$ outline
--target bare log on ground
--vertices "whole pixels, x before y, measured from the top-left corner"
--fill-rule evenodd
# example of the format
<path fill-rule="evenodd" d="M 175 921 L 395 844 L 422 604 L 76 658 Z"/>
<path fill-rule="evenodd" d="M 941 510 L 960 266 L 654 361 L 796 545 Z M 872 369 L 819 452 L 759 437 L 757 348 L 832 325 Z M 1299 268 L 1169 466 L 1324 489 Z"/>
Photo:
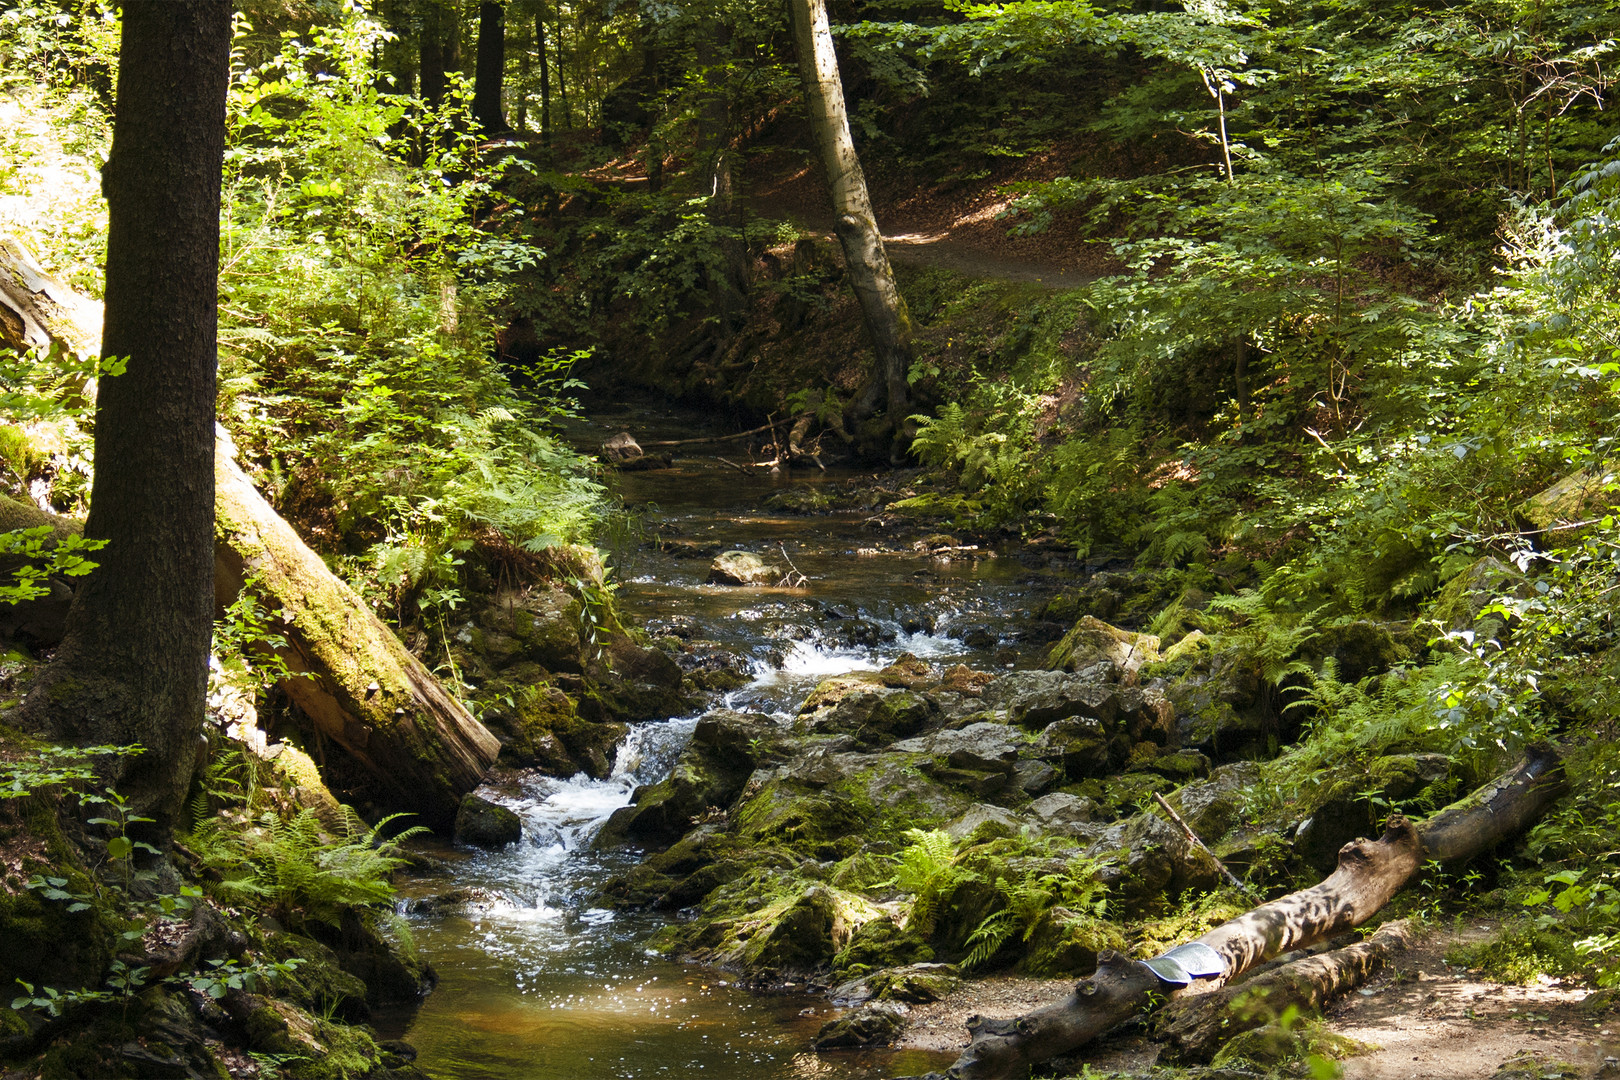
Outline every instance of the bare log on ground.
<path fill-rule="evenodd" d="M 237 464 L 229 437 L 220 431 L 215 454 L 217 501 L 216 592 L 219 597 L 236 597 L 249 574 L 257 578 L 257 587 L 287 614 L 281 630 L 289 644 L 281 653 L 290 671 L 314 675 L 283 680 L 281 686 L 324 736 L 344 748 L 373 778 L 380 800 L 393 809 L 412 812 L 435 830 L 450 830 L 461 797 L 477 786 L 499 752 L 497 739 L 444 689 L 436 678 L 270 507 Z"/>
<path fill-rule="evenodd" d="M 1369 939 L 1349 946 L 1294 961 L 1246 981 L 1205 994 L 1179 994 L 1154 1016 L 1154 1038 L 1169 1044 L 1180 1059 L 1207 1063 L 1230 1038 L 1274 1020 L 1292 1006 L 1304 1013 L 1318 1013 L 1331 1000 L 1362 984 L 1393 955 L 1410 947 L 1414 935 L 1406 919 L 1382 925 Z"/>
<path fill-rule="evenodd" d="M 93 356 L 100 353 L 102 316 L 101 305 L 64 285 L 40 268 L 29 251 L 14 237 L 0 234 L 0 345 L 22 351 L 46 347 L 55 341 L 82 355 Z"/>
<path fill-rule="evenodd" d="M 1488 851 L 1538 818 L 1566 789 L 1558 755 L 1551 747 L 1536 747 L 1511 770 L 1418 826 L 1397 815 L 1378 841 L 1356 840 L 1340 850 L 1338 867 L 1325 881 L 1258 907 L 1194 940 L 1218 953 L 1225 968 L 1217 982 L 1225 982 L 1274 957 L 1330 938 L 1370 919 L 1411 878 L 1428 856 L 1451 862 Z M 1115 952 L 1100 956 L 1098 970 L 1065 999 L 1010 1021 L 984 1022 L 971 1031 L 973 1041 L 947 1073 L 956 1080 L 1000 1080 L 1024 1075 L 1032 1065 L 1071 1051 L 1149 1007 L 1156 995 L 1167 989 L 1146 967 Z"/>

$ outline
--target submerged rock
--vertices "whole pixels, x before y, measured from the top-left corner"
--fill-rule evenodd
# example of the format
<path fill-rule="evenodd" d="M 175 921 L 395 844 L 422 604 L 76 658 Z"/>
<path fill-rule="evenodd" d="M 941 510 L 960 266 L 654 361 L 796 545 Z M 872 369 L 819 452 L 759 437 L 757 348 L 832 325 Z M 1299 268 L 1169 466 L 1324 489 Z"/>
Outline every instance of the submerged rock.
<path fill-rule="evenodd" d="M 711 562 L 707 583 L 737 586 L 773 586 L 782 581 L 786 574 L 782 569 L 767 562 L 757 554 L 736 550 L 722 552 Z"/>
<path fill-rule="evenodd" d="M 847 1015 L 835 1019 L 824 1025 L 813 1041 L 814 1048 L 818 1050 L 840 1049 L 881 1045 L 889 1042 L 904 1028 L 906 1012 L 902 1006 L 886 1002 L 873 1002 L 861 1006 Z"/>
<path fill-rule="evenodd" d="M 468 794 L 459 806 L 455 821 L 455 837 L 461 842 L 487 848 L 499 848 L 520 840 L 522 833 L 522 820 L 512 811 L 473 794 Z"/>

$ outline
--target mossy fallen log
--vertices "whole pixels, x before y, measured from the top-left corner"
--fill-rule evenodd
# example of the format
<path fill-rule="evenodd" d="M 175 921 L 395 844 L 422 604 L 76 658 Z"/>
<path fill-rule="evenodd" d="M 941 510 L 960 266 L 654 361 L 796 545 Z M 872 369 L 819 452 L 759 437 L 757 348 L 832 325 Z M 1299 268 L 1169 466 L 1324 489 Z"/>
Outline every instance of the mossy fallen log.
<path fill-rule="evenodd" d="M 1425 860 L 1458 861 L 1488 851 L 1538 818 L 1566 789 L 1559 756 L 1551 747 L 1533 747 L 1513 769 L 1419 825 L 1397 815 L 1378 841 L 1359 839 L 1343 846 L 1335 872 L 1319 884 L 1264 904 L 1193 940 L 1218 955 L 1222 969 L 1215 982 L 1224 983 L 1274 957 L 1333 937 L 1368 921 L 1412 877 Z M 954 1080 L 994 1080 L 1022 1076 L 1033 1065 L 1070 1052 L 1147 1009 L 1155 999 L 1173 989 L 1145 965 L 1115 952 L 1101 954 L 1097 970 L 1067 997 L 1012 1020 L 969 1019 L 971 1043 L 947 1073 Z"/>
<path fill-rule="evenodd" d="M 436 831 L 450 832 L 462 796 L 477 786 L 501 749 L 495 737 L 442 687 L 426 668 L 266 502 L 237 463 L 230 438 L 221 430 L 216 441 L 216 596 L 236 597 L 250 575 L 267 598 L 286 614 L 278 630 L 288 643 L 279 653 L 293 675 L 280 686 L 311 721 L 319 735 L 341 746 L 370 775 L 378 801 L 390 809 L 411 812 Z"/>
<path fill-rule="evenodd" d="M 1413 937 L 1411 925 L 1405 919 L 1382 925 L 1368 940 L 1287 963 L 1245 981 L 1207 994 L 1177 996 L 1154 1016 L 1154 1039 L 1168 1044 L 1182 1061 L 1209 1062 L 1229 1038 L 1272 1022 L 1292 1007 L 1306 1014 L 1319 1013 L 1328 1002 L 1361 984 L 1395 954 L 1409 948 Z"/>

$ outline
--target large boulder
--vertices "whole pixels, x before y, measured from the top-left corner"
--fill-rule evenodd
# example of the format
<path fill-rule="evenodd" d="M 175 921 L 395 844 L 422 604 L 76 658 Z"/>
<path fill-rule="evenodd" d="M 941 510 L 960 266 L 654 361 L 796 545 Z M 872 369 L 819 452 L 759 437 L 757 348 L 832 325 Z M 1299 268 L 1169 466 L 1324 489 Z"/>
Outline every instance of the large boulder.
<path fill-rule="evenodd" d="M 1019 836 L 1027 822 L 1027 818 L 1001 807 L 989 804 L 976 804 L 954 819 L 945 826 L 945 832 L 959 844 L 979 843 L 993 839 Z"/>
<path fill-rule="evenodd" d="M 769 563 L 757 554 L 738 550 L 729 550 L 721 553 L 712 560 L 707 583 L 734 586 L 775 586 L 787 576 L 781 568 Z"/>
<path fill-rule="evenodd" d="M 590 720 L 621 720 L 631 722 L 663 719 L 686 712 L 694 704 L 683 691 L 683 672 L 675 660 L 658 648 L 639 644 L 627 635 L 616 634 L 608 637 L 597 656 L 593 657 L 589 669 L 591 680 L 579 704 L 580 713 Z"/>
<path fill-rule="evenodd" d="M 580 632 L 582 608 L 579 600 L 565 589 L 558 587 L 543 587 L 524 591 L 508 590 L 500 592 L 479 614 L 476 623 L 467 625 L 457 635 L 458 641 L 497 669 L 523 659 L 537 663 L 550 672 L 582 673 L 584 660 Z"/>
<path fill-rule="evenodd" d="M 1088 850 L 1088 855 L 1106 861 L 1101 877 L 1110 886 L 1110 897 L 1116 897 L 1127 910 L 1140 911 L 1156 906 L 1162 897 L 1176 895 L 1190 888 L 1208 888 L 1217 883 L 1219 872 L 1210 856 L 1192 844 L 1180 829 L 1154 814 L 1144 812 L 1108 828 Z"/>
<path fill-rule="evenodd" d="M 843 1049 L 887 1044 L 904 1029 L 906 1012 L 904 1006 L 888 1002 L 869 1002 L 840 1017 L 827 1022 L 816 1035 L 812 1045 L 818 1050 Z"/>
<path fill-rule="evenodd" d="M 1123 630 L 1088 615 L 1079 619 L 1065 636 L 1048 653 L 1045 664 L 1049 669 L 1070 672 L 1092 670 L 1103 664 L 1112 669 L 1111 678 L 1132 677 L 1144 664 L 1158 661 L 1160 640 L 1156 636 Z"/>
<path fill-rule="evenodd" d="M 1193 831 L 1208 844 L 1215 844 L 1239 823 L 1243 789 L 1260 780 L 1260 768 L 1252 762 L 1237 762 L 1214 769 L 1208 780 L 1186 784 L 1167 799 Z"/>
<path fill-rule="evenodd" d="M 1102 811 L 1093 799 L 1061 792 L 1054 792 L 1033 800 L 1026 810 L 1047 831 L 1092 840 L 1101 833 L 1102 827 L 1097 821 Z"/>
<path fill-rule="evenodd" d="M 1123 746 L 1114 739 L 1102 721 L 1088 717 L 1072 717 L 1049 723 L 1035 744 L 1035 753 L 1055 766 L 1070 780 L 1108 775 L 1112 759 L 1122 758 Z"/>
<path fill-rule="evenodd" d="M 892 749 L 896 751 L 927 754 L 945 758 L 949 765 L 957 768 L 1011 774 L 1022 749 L 1030 744 L 1023 732 L 1004 724 L 977 722 L 958 729 L 948 729 L 894 743 Z"/>
<path fill-rule="evenodd" d="M 1336 866 L 1341 846 L 1359 837 L 1379 835 L 1383 819 L 1400 808 L 1438 808 L 1450 792 L 1451 766 L 1448 757 L 1438 754 L 1388 755 L 1375 759 L 1365 767 L 1345 768 L 1317 789 L 1294 836 L 1294 853 L 1322 874 L 1330 873 Z"/>
<path fill-rule="evenodd" d="M 667 779 L 637 788 L 630 805 L 615 812 L 601 830 L 597 843 L 604 846 L 627 842 L 665 848 L 689 831 L 695 819 L 711 809 L 724 810 L 737 797 L 760 762 L 777 747 L 783 733 L 768 717 L 718 709 L 700 719 L 689 742 Z"/>
<path fill-rule="evenodd" d="M 834 698 L 822 699 L 816 707 L 802 711 L 794 726 L 798 732 L 820 734 L 846 733 L 854 736 L 859 745 L 870 747 L 883 745 L 923 730 L 935 716 L 935 707 L 929 699 L 910 690 L 868 684 L 851 686 Z"/>
<path fill-rule="evenodd" d="M 510 810 L 470 793 L 461 802 L 455 820 L 455 836 L 458 841 L 480 847 L 491 848 L 504 847 L 519 840 L 522 834 L 522 820 Z"/>
<path fill-rule="evenodd" d="M 902 929 L 893 918 L 881 917 L 866 922 L 852 935 L 847 944 L 833 959 L 833 972 L 841 978 L 861 979 L 880 969 L 904 970 L 904 966 L 932 961 L 934 953 L 913 925 Z M 874 988 L 865 996 L 880 996 Z"/>
<path fill-rule="evenodd" d="M 1085 675 L 1060 672 L 1025 671 L 1010 673 L 985 686 L 980 698 L 985 706 L 1007 710 L 1009 721 L 1031 729 L 1041 729 L 1055 721 L 1075 717 L 1088 717 L 1102 722 L 1110 734 L 1120 732 L 1133 743 L 1148 739 L 1166 747 L 1175 740 L 1174 709 L 1159 690 L 1099 682 Z"/>

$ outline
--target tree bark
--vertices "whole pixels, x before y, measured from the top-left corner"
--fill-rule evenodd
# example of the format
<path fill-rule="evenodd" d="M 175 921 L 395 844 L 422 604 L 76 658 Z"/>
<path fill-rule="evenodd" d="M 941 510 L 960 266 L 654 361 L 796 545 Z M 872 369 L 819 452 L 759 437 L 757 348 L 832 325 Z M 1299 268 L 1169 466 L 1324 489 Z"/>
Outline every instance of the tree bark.
<path fill-rule="evenodd" d="M 536 44 L 540 73 L 541 111 L 541 127 L 542 145 L 550 146 L 552 131 L 550 73 L 544 9 L 543 5 L 536 10 L 535 21 Z"/>
<path fill-rule="evenodd" d="M 329 738 L 349 753 L 373 779 L 377 800 L 389 809 L 415 813 L 434 830 L 449 832 L 461 797 L 478 785 L 500 750 L 496 738 L 446 692 L 430 672 L 268 505 L 236 462 L 229 438 L 221 432 L 215 453 L 219 520 L 215 583 L 221 596 L 236 596 L 248 575 L 285 615 L 282 631 L 289 645 L 280 653 L 291 672 L 314 676 L 285 679 L 280 686 L 314 724 L 319 737 Z"/>
<path fill-rule="evenodd" d="M 749 272 L 748 255 L 740 235 L 731 142 L 732 136 L 732 112 L 725 72 L 731 36 L 729 27 L 717 21 L 698 37 L 696 53 L 704 90 L 698 116 L 698 140 L 700 151 L 708 159 L 707 180 L 708 196 L 707 217 L 719 234 L 720 264 L 711 268 L 708 282 L 711 306 L 719 323 L 719 336 L 723 344 L 729 342 L 744 320 Z"/>
<path fill-rule="evenodd" d="M 505 55 L 505 36 L 504 9 L 500 3 L 485 0 L 479 6 L 479 30 L 475 63 L 473 116 L 486 138 L 511 130 L 505 118 L 502 98 L 504 81 Z"/>
<path fill-rule="evenodd" d="M 103 356 L 127 358 L 127 370 L 99 387 L 94 446 L 95 473 L 85 535 L 108 542 L 95 558 L 100 565 L 76 592 L 58 655 L 41 675 L 23 710 L 25 721 L 46 726 L 61 740 L 94 743 L 141 743 L 146 753 L 119 761 L 120 789 L 164 831 L 182 808 L 200 746 L 213 615 L 213 433 L 217 352 L 217 279 L 225 101 L 229 67 L 231 6 L 224 0 L 125 0 L 113 143 L 103 174 L 109 217 Z"/>
<path fill-rule="evenodd" d="M 1319 1013 L 1328 1002 L 1366 981 L 1389 957 L 1410 947 L 1414 934 L 1406 919 L 1384 925 L 1367 940 L 1346 947 L 1294 961 L 1233 986 L 1222 987 L 1212 993 L 1176 996 L 1154 1017 L 1154 1039 L 1169 1043 L 1179 1059 L 1207 1063 L 1228 1039 L 1273 1021 L 1291 1006 L 1307 1014 Z"/>
<path fill-rule="evenodd" d="M 442 102 L 446 88 L 443 16 L 439 0 L 427 0 L 423 7 L 418 61 L 421 100 L 431 108 L 437 108 Z"/>
<path fill-rule="evenodd" d="M 913 327 L 904 301 L 899 292 L 872 208 L 861 164 L 855 151 L 824 0 L 790 0 L 794 39 L 813 135 L 830 185 L 838 237 L 878 362 L 872 381 L 858 399 L 855 420 L 873 412 L 879 396 L 886 400 L 889 427 L 897 432 L 905 420 L 907 405 L 907 375 L 912 357 Z"/>
<path fill-rule="evenodd" d="M 1408 881 L 1427 857 L 1454 862 L 1488 851 L 1538 818 L 1566 789 L 1559 757 L 1550 747 L 1535 747 L 1513 769 L 1419 825 L 1395 816 L 1378 842 L 1361 839 L 1344 846 L 1334 873 L 1317 885 L 1260 906 L 1194 940 L 1216 951 L 1226 968 L 1217 981 L 1225 983 L 1268 959 L 1334 936 L 1367 921 Z M 969 1023 L 973 1041 L 947 1072 L 955 1080 L 995 1080 L 1024 1075 L 1032 1065 L 1071 1051 L 1147 1008 L 1162 985 L 1146 967 L 1114 952 L 1100 956 L 1098 970 L 1067 998 L 1010 1021 Z"/>

